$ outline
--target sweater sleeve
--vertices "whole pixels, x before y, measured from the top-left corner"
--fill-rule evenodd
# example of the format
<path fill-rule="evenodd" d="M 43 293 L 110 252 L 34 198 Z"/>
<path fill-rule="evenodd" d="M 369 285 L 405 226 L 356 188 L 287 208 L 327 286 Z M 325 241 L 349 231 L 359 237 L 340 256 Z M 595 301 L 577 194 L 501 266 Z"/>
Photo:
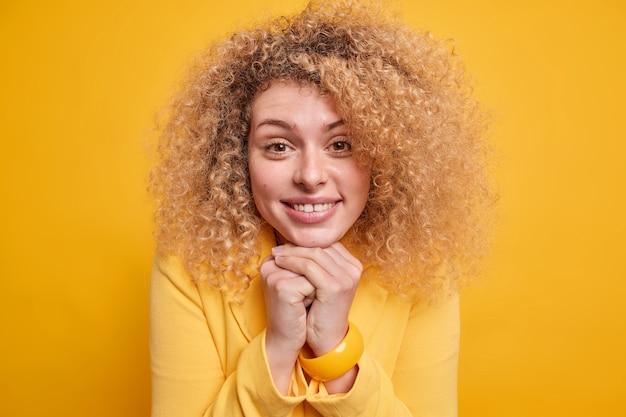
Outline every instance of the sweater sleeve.
<path fill-rule="evenodd" d="M 168 261 L 157 261 L 153 268 L 151 280 L 150 309 L 150 320 L 151 324 L 150 339 L 152 382 L 152 417 L 207 416 L 287 416 L 306 396 L 306 382 L 301 371 L 294 369 L 289 396 L 282 396 L 274 386 L 264 350 L 264 331 L 245 347 L 240 355 L 236 371 L 226 375 L 221 362 L 217 347 L 206 320 L 197 288 L 186 274 L 180 273 L 181 268 L 172 267 Z"/>
<path fill-rule="evenodd" d="M 398 358 L 392 379 L 396 394 L 403 401 L 416 417 L 457 417 L 457 377 L 460 334 L 460 319 L 458 295 L 454 295 L 447 300 L 433 305 L 423 304 L 416 304 L 411 311 L 405 336 Z"/>
<path fill-rule="evenodd" d="M 359 362 L 359 373 L 351 391 L 345 394 L 335 395 L 328 395 L 320 382 L 317 387 L 312 385 L 309 390 L 318 391 L 307 399 L 322 415 L 330 417 L 348 416 L 393 417 L 407 416 L 422 417 L 457 417 L 457 373 L 459 338 L 459 315 L 458 296 L 435 306 L 416 304 L 411 311 L 393 375 L 389 376 L 371 355 L 366 351 Z"/>

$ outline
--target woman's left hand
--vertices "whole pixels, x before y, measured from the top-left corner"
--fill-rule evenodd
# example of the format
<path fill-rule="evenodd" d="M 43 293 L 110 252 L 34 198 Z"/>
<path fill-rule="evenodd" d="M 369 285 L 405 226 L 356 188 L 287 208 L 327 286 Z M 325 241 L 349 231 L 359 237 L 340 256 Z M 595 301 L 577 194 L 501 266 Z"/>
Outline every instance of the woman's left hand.
<path fill-rule="evenodd" d="M 301 247 L 288 244 L 273 249 L 274 261 L 277 266 L 303 276 L 315 287 L 315 298 L 310 306 L 307 318 L 307 344 L 317 356 L 324 354 L 331 350 L 343 340 L 348 328 L 348 316 L 363 269 L 362 265 L 341 243 L 337 242 L 326 248 L 313 248 Z"/>

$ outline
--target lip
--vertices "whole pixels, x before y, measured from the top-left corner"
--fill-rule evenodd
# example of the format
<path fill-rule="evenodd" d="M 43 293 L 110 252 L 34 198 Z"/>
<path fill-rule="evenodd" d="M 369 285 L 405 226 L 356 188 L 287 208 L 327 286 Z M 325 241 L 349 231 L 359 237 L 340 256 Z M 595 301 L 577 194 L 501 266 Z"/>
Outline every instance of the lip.
<path fill-rule="evenodd" d="M 307 224 L 321 223 L 331 218 L 337 211 L 342 203 L 342 200 L 318 199 L 309 199 L 294 199 L 286 201 L 281 201 L 286 212 L 291 219 L 297 222 Z M 313 206 L 313 211 L 304 211 L 298 210 L 293 207 L 294 205 L 305 206 Z M 318 206 L 331 205 L 331 207 L 325 210 L 315 211 L 315 208 L 322 208 Z"/>

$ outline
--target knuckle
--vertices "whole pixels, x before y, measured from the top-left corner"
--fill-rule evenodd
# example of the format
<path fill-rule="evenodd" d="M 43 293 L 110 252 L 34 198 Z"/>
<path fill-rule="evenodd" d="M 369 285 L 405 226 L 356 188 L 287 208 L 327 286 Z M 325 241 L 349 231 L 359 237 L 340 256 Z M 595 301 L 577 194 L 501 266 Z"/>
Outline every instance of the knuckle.
<path fill-rule="evenodd" d="M 315 270 L 317 265 L 316 262 L 310 259 L 305 259 L 303 262 L 303 267 L 307 274 L 313 273 Z"/>
<path fill-rule="evenodd" d="M 272 286 L 275 290 L 276 292 L 280 294 L 288 292 L 290 286 L 288 281 L 283 279 L 277 279 L 272 282 Z"/>

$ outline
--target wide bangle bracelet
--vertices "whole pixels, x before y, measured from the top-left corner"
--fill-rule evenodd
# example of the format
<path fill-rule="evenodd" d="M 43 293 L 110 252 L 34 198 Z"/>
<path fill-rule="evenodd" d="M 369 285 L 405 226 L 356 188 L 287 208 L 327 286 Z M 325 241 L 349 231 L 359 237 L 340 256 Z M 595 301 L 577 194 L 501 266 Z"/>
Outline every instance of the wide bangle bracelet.
<path fill-rule="evenodd" d="M 363 338 L 359 330 L 353 323 L 349 322 L 348 332 L 342 341 L 332 350 L 318 357 L 314 357 L 312 352 L 306 345 L 301 351 L 299 355 L 299 362 L 304 371 L 312 378 L 319 381 L 327 381 L 332 380 L 344 374 L 354 367 L 361 357 L 364 349 L 364 345 Z"/>

